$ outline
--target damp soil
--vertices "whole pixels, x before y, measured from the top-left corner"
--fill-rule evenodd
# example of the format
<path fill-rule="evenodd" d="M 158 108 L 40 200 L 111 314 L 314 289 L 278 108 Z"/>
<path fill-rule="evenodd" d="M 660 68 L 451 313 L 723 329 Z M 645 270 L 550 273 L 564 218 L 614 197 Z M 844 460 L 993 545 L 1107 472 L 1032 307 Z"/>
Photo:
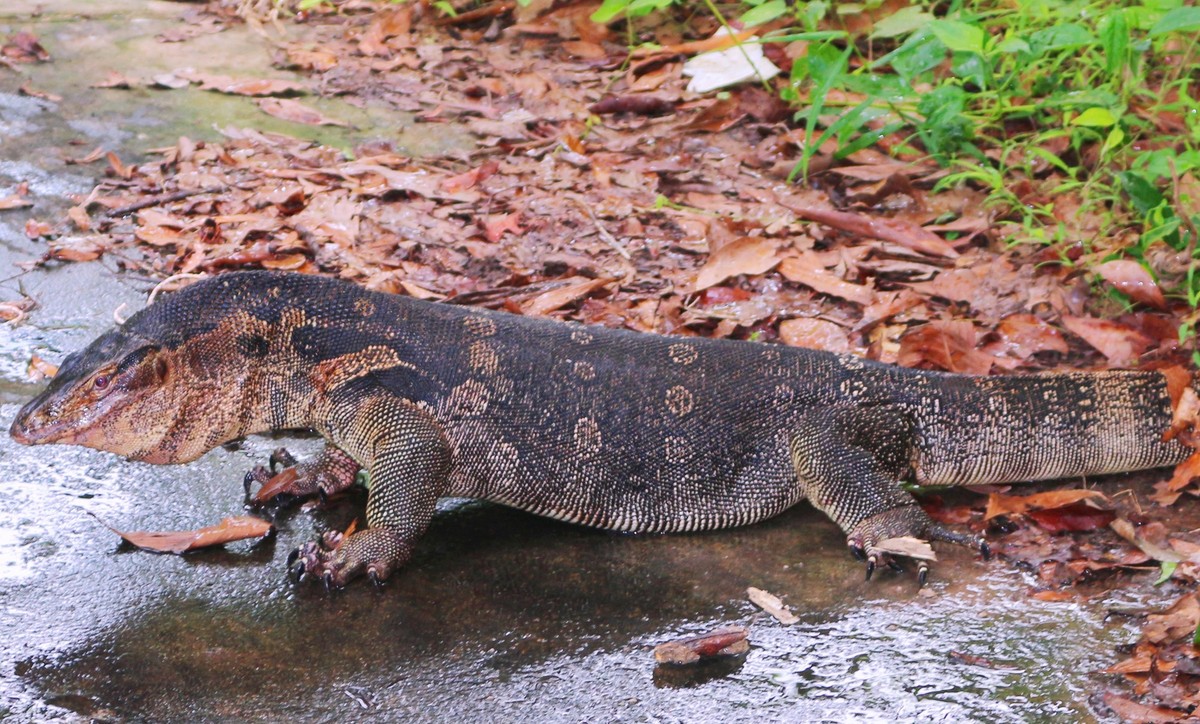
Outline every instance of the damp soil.
<path fill-rule="evenodd" d="M 361 495 L 346 495 L 323 510 L 283 512 L 274 539 L 181 556 L 157 555 L 125 548 L 102 522 L 127 530 L 188 529 L 243 512 L 241 477 L 281 442 L 256 437 L 235 450 L 219 449 L 186 466 L 156 467 L 74 447 L 25 448 L 0 435 L 0 720 L 142 720 L 171 721 L 400 719 L 418 721 L 1101 721 L 1090 701 L 1118 647 L 1135 639 L 1135 631 L 1104 613 L 1123 601 L 1047 602 L 1029 598 L 1030 576 L 1003 561 L 983 562 L 966 550 L 942 550 L 930 585 L 919 593 L 913 576 L 885 572 L 867 583 L 834 525 L 805 504 L 755 527 L 704 534 L 667 536 L 614 535 L 558 523 L 497 506 L 448 499 L 411 563 L 381 591 L 361 584 L 339 593 L 289 583 L 284 574 L 287 552 L 326 529 L 345 527 L 361 508 Z M 0 77 L 0 196 L 27 182 L 34 208 L 0 213 L 0 294 L 29 294 L 39 305 L 22 325 L 0 327 L 0 426 L 7 428 L 21 403 L 38 389 L 25 370 L 33 353 L 55 362 L 112 323 L 114 309 L 136 310 L 153 284 L 100 262 L 19 270 L 44 251 L 22 233 L 26 219 L 61 214 L 103 169 L 65 164 L 63 149 L 114 148 L 125 160 L 182 136 L 213 139 L 228 124 L 285 132 L 340 146 L 384 136 L 413 154 L 440 153 L 464 138 L 424 137 L 410 119 L 331 103 L 316 105 L 355 124 L 356 129 L 311 129 L 265 118 L 247 100 L 194 91 L 115 91 L 90 88 L 97 62 L 150 74 L 183 66 L 261 77 L 283 77 L 253 33 L 240 29 L 165 48 L 153 36 L 175 23 L 181 4 L 112 0 L 18 3 L 0 9 L 0 36 L 25 28 L 41 37 L 55 61 Z M 733 623 L 750 624 L 751 651 L 744 656 L 686 669 L 656 668 L 651 651 L 657 643 Z M 783 627 L 745 600 L 748 585 L 772 591 L 799 614 L 799 623 Z M 22 82 L 63 97 L 57 103 L 18 94 Z M 312 450 L 313 440 L 286 441 L 295 450 Z M 1138 483 L 1119 478 L 1112 489 Z"/>

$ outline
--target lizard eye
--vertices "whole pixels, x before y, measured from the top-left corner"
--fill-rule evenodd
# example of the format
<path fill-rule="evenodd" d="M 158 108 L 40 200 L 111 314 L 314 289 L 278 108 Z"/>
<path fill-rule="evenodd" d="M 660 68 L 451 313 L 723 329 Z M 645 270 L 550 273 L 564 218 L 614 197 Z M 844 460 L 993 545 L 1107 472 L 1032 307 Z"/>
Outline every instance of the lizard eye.
<path fill-rule="evenodd" d="M 99 390 L 103 390 L 107 388 L 110 382 L 109 376 L 105 375 L 100 375 L 95 378 L 93 382 L 95 389 Z"/>

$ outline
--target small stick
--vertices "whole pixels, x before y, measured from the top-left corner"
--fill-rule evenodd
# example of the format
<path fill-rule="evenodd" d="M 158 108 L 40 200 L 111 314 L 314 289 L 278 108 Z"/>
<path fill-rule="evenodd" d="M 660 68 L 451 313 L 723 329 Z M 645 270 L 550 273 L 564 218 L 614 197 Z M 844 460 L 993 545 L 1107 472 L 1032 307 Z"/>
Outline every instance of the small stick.
<path fill-rule="evenodd" d="M 111 219 L 147 208 L 184 199 L 194 195 L 209 193 L 214 193 L 222 189 L 216 188 L 179 191 L 168 194 L 164 194 L 146 198 L 134 203 L 108 211 L 103 215 Z"/>
<path fill-rule="evenodd" d="M 516 6 L 516 2 L 508 1 L 494 3 L 450 17 L 438 19 L 434 24 L 438 26 L 453 26 L 465 24 L 481 19 L 498 16 L 511 10 Z"/>
<path fill-rule="evenodd" d="M 631 255 L 607 229 L 605 229 L 586 202 L 578 196 L 574 195 L 568 196 L 586 213 L 593 223 L 599 235 L 609 246 L 626 260 L 631 260 Z"/>

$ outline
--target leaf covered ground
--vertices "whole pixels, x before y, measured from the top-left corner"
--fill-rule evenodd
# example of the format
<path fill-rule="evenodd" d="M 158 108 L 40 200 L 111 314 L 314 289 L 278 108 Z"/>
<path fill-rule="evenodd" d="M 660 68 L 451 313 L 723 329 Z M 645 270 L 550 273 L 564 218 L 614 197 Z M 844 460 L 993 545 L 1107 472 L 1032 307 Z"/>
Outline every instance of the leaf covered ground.
<path fill-rule="evenodd" d="M 105 178 L 63 218 L 30 220 L 25 231 L 46 246 L 33 266 L 108 258 L 126 270 L 159 278 L 253 267 L 330 274 L 392 293 L 664 334 L 722 337 L 844 352 L 913 367 L 980 374 L 1084 368 L 1188 366 L 1191 307 L 1173 291 L 1191 282 L 1191 251 L 1142 240 L 1134 258 L 1094 239 L 1108 212 L 1084 203 L 1069 174 L 1052 162 L 1002 180 L 1024 209 L 1040 203 L 1057 231 L 1043 244 L 1013 243 L 1029 216 L 1001 204 L 983 177 L 940 162 L 938 140 L 847 145 L 816 129 L 837 123 L 827 115 L 809 121 L 813 89 L 785 76 L 703 92 L 688 89 L 687 60 L 720 47 L 720 21 L 708 13 L 679 13 L 649 26 L 657 45 L 630 52 L 629 28 L 592 22 L 598 3 L 569 3 L 526 9 L 492 2 L 447 18 L 424 5 L 347 2 L 280 19 L 214 3 L 191 10 L 164 45 L 252 21 L 275 48 L 277 67 L 297 72 L 297 81 L 217 76 L 181 69 L 165 76 L 141 77 L 137 69 L 94 66 L 96 93 L 121 93 L 129 87 L 199 88 L 243 97 L 270 115 L 305 124 L 345 124 L 310 105 L 322 96 L 393 113 L 398 122 L 470 131 L 471 150 L 417 158 L 391 143 L 392 129 L 375 128 L 378 140 L 344 150 L 242 127 L 148 151 L 148 161 L 130 165 L 103 148 L 72 160 L 102 166 Z M 1153 490 L 1110 496 L 1091 490 L 995 490 L 987 497 L 924 496 L 924 505 L 940 520 L 986 531 L 1000 554 L 1035 572 L 1034 597 L 1075 601 L 1120 586 L 1162 581 L 1161 611 L 1121 612 L 1143 622 L 1142 638 L 1122 661 L 1114 657 L 1114 691 L 1104 695 L 1107 706 L 1129 721 L 1182 719 L 1200 706 L 1200 651 L 1192 645 L 1199 621 L 1200 536 L 1182 508 L 1195 504 L 1197 470 L 1185 466 Z M 2 41 L 0 72 L 18 73 L 22 63 L 55 62 L 36 37 L 23 32 Z M 808 62 L 811 40 L 763 45 L 765 58 L 784 70 Z M 1043 152 L 1057 156 L 1100 154 L 1112 136 L 1100 133 L 1082 145 L 1046 139 Z M 28 310 L 28 299 L 0 303 L 0 317 L 17 324 Z M 844 23 L 850 42 L 867 43 L 872 24 Z M 0 210 L 28 205 L 19 191 L 0 199 Z M 849 92 L 826 88 L 824 105 Z M 1186 174 L 1175 179 L 1185 192 L 1196 183 Z"/>

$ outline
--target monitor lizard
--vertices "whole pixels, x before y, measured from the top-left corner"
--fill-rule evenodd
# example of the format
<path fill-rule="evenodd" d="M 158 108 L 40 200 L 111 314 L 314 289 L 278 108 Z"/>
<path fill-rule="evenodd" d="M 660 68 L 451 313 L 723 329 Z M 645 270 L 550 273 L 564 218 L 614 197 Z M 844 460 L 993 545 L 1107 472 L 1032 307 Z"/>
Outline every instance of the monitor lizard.
<path fill-rule="evenodd" d="M 20 443 L 80 444 L 152 463 L 186 463 L 221 444 L 258 432 L 308 428 L 328 441 L 324 454 L 271 476 L 261 469 L 250 477 L 267 484 L 257 497 L 327 495 L 352 485 L 360 467 L 369 472 L 365 530 L 292 551 L 288 570 L 335 588 L 364 573 L 378 584 L 406 562 L 444 495 L 481 499 L 588 526 L 631 532 L 697 531 L 743 525 L 771 517 L 806 499 L 840 525 L 852 550 L 866 558 L 868 578 L 878 564 L 895 562 L 879 543 L 902 536 L 978 546 L 986 557 L 986 542 L 932 521 L 900 483 L 959 485 L 1015 482 L 1137 470 L 1176 464 L 1190 453 L 1182 443 L 1161 439 L 1173 416 L 1164 374 L 1152 370 L 975 376 L 902 368 L 850 356 L 773 344 L 660 335 L 547 320 L 373 292 L 330 278 L 274 272 L 236 272 L 202 281 L 157 301 L 67 358 L 47 389 L 21 409 L 9 432 Z"/>

